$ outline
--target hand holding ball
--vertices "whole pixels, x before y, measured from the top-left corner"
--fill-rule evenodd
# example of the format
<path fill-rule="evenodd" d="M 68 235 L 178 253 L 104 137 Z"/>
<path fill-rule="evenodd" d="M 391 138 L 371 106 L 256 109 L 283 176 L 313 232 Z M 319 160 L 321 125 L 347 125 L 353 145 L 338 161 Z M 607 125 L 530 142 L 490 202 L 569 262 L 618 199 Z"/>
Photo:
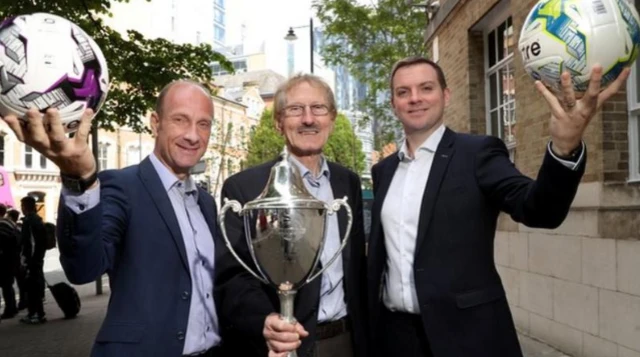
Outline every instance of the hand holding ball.
<path fill-rule="evenodd" d="M 78 26 L 64 18 L 55 15 L 43 13 L 36 13 L 7 19 L 0 24 L 0 116 L 4 117 L 13 113 L 23 120 L 29 108 L 36 107 L 42 114 L 49 108 L 56 108 L 59 112 L 65 132 L 76 132 L 85 109 L 91 108 L 96 114 L 106 99 L 109 85 L 108 68 L 103 54 L 92 38 Z"/>
<path fill-rule="evenodd" d="M 570 73 L 574 90 L 578 92 L 585 92 L 588 86 L 592 68 L 596 64 L 600 64 L 603 68 L 601 88 L 605 87 L 618 77 L 624 68 L 629 66 L 636 60 L 640 46 L 640 19 L 635 8 L 624 0 L 541 0 L 533 8 L 526 19 L 520 35 L 519 46 L 526 72 L 535 80 L 539 80 L 552 89 L 560 92 L 561 74 L 565 71 Z"/>

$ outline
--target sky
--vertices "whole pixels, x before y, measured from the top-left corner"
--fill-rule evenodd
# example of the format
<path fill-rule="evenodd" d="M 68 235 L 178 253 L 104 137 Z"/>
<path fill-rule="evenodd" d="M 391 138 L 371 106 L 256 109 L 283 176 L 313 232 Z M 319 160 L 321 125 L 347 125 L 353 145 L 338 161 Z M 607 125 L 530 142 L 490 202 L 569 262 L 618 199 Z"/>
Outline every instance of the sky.
<path fill-rule="evenodd" d="M 226 2 L 227 24 L 227 44 L 232 45 L 242 43 L 242 25 L 245 25 L 244 33 L 246 46 L 248 51 L 255 51 L 265 39 L 276 39 L 284 38 L 289 27 L 303 26 L 307 24 L 312 13 L 310 0 L 232 0 Z"/>

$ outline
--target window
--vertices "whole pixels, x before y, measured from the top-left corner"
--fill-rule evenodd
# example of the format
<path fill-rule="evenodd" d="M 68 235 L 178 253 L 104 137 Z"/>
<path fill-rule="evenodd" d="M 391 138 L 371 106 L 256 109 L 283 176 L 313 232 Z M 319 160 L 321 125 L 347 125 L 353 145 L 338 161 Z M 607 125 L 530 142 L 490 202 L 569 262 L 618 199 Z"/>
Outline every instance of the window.
<path fill-rule="evenodd" d="M 26 146 L 25 144 L 24 162 L 25 168 L 32 168 L 33 166 L 33 150 L 30 146 Z"/>
<path fill-rule="evenodd" d="M 99 169 L 102 170 L 108 169 L 108 150 L 109 144 L 105 143 L 99 143 L 98 148 L 98 159 Z"/>
<path fill-rule="evenodd" d="M 126 153 L 126 166 L 129 166 L 137 164 L 141 161 L 141 154 L 140 147 L 138 146 L 129 146 Z"/>
<path fill-rule="evenodd" d="M 44 155 L 40 155 L 40 168 L 42 169 L 46 169 L 47 165 L 47 160 L 45 156 Z"/>
<path fill-rule="evenodd" d="M 636 61 L 632 68 L 632 72 L 628 81 L 627 94 L 629 117 L 628 131 L 629 147 L 629 181 L 640 181 L 640 65 L 638 61 Z M 636 7 L 640 6 L 640 0 L 635 0 L 635 5 Z"/>
<path fill-rule="evenodd" d="M 244 148 L 246 143 L 247 139 L 245 136 L 245 130 L 244 126 L 241 126 L 239 132 L 240 145 L 243 149 Z"/>
<path fill-rule="evenodd" d="M 5 150 L 5 137 L 4 135 L 0 135 L 0 166 L 4 166 Z"/>
<path fill-rule="evenodd" d="M 514 70 L 514 50 L 516 42 L 511 16 L 497 26 L 487 30 L 485 37 L 485 66 L 487 113 L 487 132 L 504 140 L 509 149 L 512 161 L 516 145 L 515 136 L 516 132 Z"/>
<path fill-rule="evenodd" d="M 225 1 L 223 0 L 215 0 L 215 4 L 220 7 L 223 8 L 225 7 Z"/>
<path fill-rule="evenodd" d="M 214 9 L 214 19 L 217 24 L 219 24 L 223 26 L 225 25 L 225 18 L 223 10 L 219 9 Z"/>
<path fill-rule="evenodd" d="M 247 63 L 246 59 L 241 59 L 243 60 L 237 60 L 232 62 L 233 64 L 233 66 L 237 73 L 238 72 L 246 72 L 247 68 Z"/>
<path fill-rule="evenodd" d="M 215 40 L 219 42 L 224 43 L 225 37 L 225 28 L 221 26 L 217 25 L 215 25 L 214 28 L 214 36 Z"/>

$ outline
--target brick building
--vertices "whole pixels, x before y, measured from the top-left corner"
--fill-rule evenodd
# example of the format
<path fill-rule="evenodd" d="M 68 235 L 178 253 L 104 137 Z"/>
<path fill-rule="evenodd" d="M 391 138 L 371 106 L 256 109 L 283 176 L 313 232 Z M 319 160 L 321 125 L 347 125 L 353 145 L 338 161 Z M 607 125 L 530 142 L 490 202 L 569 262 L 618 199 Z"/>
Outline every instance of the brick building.
<path fill-rule="evenodd" d="M 638 119 L 640 115 L 640 67 L 636 64 L 625 93 L 617 94 L 592 121 L 585 138 L 588 150 L 587 168 L 571 211 L 563 225 L 555 230 L 534 230 L 514 222 L 507 216 L 501 216 L 495 244 L 495 259 L 507 291 L 507 295 L 519 330 L 547 342 L 573 356 L 622 357 L 640 357 L 640 201 L 640 160 Z M 432 56 L 444 69 L 453 97 L 445 115 L 445 124 L 457 131 L 496 135 L 505 140 L 517 167 L 528 176 L 535 177 L 549 139 L 547 105 L 535 89 L 532 80 L 524 71 L 517 44 L 521 27 L 535 0 L 441 0 L 438 5 L 427 8 L 430 21 L 425 34 L 426 44 Z"/>

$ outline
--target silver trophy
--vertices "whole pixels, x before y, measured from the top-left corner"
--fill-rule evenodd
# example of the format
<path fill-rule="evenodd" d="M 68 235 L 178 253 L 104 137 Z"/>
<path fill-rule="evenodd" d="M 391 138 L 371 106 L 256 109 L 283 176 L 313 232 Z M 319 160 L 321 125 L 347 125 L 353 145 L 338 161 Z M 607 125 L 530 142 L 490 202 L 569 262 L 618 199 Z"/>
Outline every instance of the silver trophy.
<path fill-rule="evenodd" d="M 278 163 L 273 166 L 266 186 L 262 192 L 255 200 L 248 202 L 242 207 L 238 201 L 226 200 L 217 217 L 225 243 L 236 260 L 250 273 L 262 282 L 272 286 L 277 290 L 280 302 L 280 314 L 282 319 L 295 324 L 294 309 L 294 301 L 297 290 L 322 274 L 338 257 L 346 245 L 353 221 L 352 211 L 347 202 L 347 197 L 333 200 L 330 205 L 315 198 L 309 192 L 303 183 L 299 170 L 289 162 L 286 147 Z M 321 269 L 317 269 L 325 239 L 326 215 L 336 213 L 342 205 L 346 209 L 348 217 L 347 228 L 338 251 Z M 246 240 L 251 257 L 257 268 L 256 272 L 237 254 L 227 236 L 224 217 L 229 208 L 243 217 Z M 288 357 L 298 357 L 295 351 L 288 354 Z"/>

